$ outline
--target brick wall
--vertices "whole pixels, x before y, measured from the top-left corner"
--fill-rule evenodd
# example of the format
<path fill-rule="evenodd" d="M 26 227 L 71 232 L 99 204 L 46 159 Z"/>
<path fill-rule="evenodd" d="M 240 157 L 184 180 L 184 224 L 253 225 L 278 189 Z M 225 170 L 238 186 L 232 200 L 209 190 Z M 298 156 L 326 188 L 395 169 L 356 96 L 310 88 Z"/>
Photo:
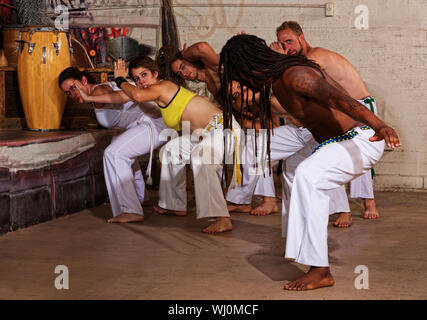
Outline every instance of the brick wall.
<path fill-rule="evenodd" d="M 342 54 L 359 70 L 371 93 L 377 99 L 380 117 L 397 130 L 404 147 L 396 151 L 386 151 L 381 161 L 376 167 L 375 189 L 380 190 L 404 190 L 427 191 L 427 98 L 427 1 L 407 0 L 366 0 L 362 1 L 350 0 L 321 1 L 317 0 L 244 0 L 238 1 L 174 0 L 174 10 L 182 44 L 191 44 L 198 41 L 207 41 L 219 52 L 228 38 L 242 30 L 262 37 L 269 43 L 275 39 L 275 29 L 283 20 L 295 20 L 301 23 L 307 40 L 313 46 L 321 46 Z M 159 8 L 141 9 L 112 10 L 109 20 L 124 23 L 159 23 Z M 324 8 L 300 8 L 266 7 L 270 4 L 313 4 L 322 5 L 328 2 L 334 2 L 334 17 L 326 17 Z M 360 31 L 355 25 L 356 16 L 355 9 L 361 3 L 369 8 L 369 29 Z M 152 30 L 134 28 L 130 35 L 141 42 L 153 46 L 157 45 Z M 250 4 L 267 5 L 255 8 L 221 7 L 220 4 Z M 160 1 L 122 0 L 122 4 L 142 3 L 154 6 Z M 210 7 L 196 7 L 197 4 L 215 4 Z M 184 8 L 181 4 L 192 4 L 194 8 Z M 96 12 L 100 19 L 108 19 L 101 16 L 107 13 Z"/>

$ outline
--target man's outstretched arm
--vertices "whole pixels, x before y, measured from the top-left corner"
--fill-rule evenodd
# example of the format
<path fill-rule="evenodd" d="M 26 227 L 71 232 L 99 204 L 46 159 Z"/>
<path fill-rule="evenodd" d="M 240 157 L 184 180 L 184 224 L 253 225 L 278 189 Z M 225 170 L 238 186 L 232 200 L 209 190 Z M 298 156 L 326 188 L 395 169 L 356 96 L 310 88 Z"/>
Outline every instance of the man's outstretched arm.
<path fill-rule="evenodd" d="M 375 131 L 375 135 L 369 141 L 379 141 L 383 139 L 389 147 L 394 148 L 401 146 L 398 136 L 394 129 L 388 126 L 373 113 L 364 106 L 350 96 L 344 91 L 338 89 L 331 85 L 314 70 L 310 68 L 302 67 L 304 68 L 292 68 L 295 70 L 290 70 L 289 78 L 291 78 L 290 83 L 293 90 L 300 95 L 314 100 L 327 107 L 332 107 L 345 113 L 354 119 L 370 126 Z"/>
<path fill-rule="evenodd" d="M 219 56 L 211 46 L 206 42 L 199 42 L 194 44 L 189 47 L 184 46 L 182 53 L 183 58 L 189 61 L 200 61 L 206 66 L 212 69 L 218 68 L 219 62 Z"/>

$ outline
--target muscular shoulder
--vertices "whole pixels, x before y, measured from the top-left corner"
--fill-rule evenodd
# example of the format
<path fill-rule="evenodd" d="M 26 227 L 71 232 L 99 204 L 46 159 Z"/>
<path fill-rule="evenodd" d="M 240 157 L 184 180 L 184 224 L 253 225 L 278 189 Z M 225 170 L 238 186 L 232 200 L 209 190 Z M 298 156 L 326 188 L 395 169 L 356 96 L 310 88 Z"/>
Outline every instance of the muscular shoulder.
<path fill-rule="evenodd" d="M 316 80 L 320 77 L 320 73 L 316 70 L 310 67 L 302 66 L 293 66 L 285 71 L 282 76 L 282 79 L 286 87 L 293 90 L 304 88 L 309 84 Z"/>
<path fill-rule="evenodd" d="M 324 48 L 318 47 L 314 48 L 313 47 L 309 54 L 307 54 L 307 58 L 313 60 L 319 64 L 322 68 L 326 69 L 333 66 L 338 65 L 336 64 L 343 65 L 351 65 L 350 63 L 345 57 L 338 53 Z"/>
<path fill-rule="evenodd" d="M 214 53 L 216 54 L 215 50 L 213 49 L 209 43 L 205 41 L 203 41 L 196 43 L 196 44 L 201 53 L 204 54 Z"/>
<path fill-rule="evenodd" d="M 188 48 L 182 51 L 183 58 L 192 61 L 198 61 L 202 62 L 205 67 L 209 69 L 216 70 L 218 66 L 219 62 L 219 56 L 216 52 L 211 46 L 208 42 L 202 41 L 203 42 L 198 42 L 194 44 Z"/>

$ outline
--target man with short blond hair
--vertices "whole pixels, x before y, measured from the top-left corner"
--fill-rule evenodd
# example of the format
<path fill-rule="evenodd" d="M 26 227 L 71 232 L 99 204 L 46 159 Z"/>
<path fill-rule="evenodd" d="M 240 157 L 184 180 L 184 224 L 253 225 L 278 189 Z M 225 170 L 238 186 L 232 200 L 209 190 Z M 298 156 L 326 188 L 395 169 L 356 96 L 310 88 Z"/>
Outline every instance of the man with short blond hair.
<path fill-rule="evenodd" d="M 280 32 L 286 29 L 290 29 L 291 30 L 298 36 L 302 34 L 303 34 L 302 28 L 301 27 L 297 22 L 293 21 L 284 21 L 280 26 L 276 28 L 276 36 L 278 36 Z"/>

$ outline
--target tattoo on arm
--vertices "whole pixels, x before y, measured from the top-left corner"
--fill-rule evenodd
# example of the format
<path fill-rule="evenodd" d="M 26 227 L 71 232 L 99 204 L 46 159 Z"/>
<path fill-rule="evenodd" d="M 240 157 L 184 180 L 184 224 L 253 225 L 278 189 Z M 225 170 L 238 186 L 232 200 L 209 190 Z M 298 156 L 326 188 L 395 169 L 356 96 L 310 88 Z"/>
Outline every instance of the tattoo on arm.
<path fill-rule="evenodd" d="M 361 104 L 352 98 L 346 93 L 336 88 L 330 84 L 324 79 L 314 73 L 314 71 L 305 71 L 297 75 L 293 81 L 293 86 L 301 95 L 311 99 L 319 101 L 322 104 L 336 108 L 355 118 L 359 118 L 360 117 L 353 112 L 361 112 L 365 113 L 369 110 Z"/>
<path fill-rule="evenodd" d="M 291 86 L 296 93 L 305 98 L 317 101 L 321 105 L 339 110 L 356 120 L 366 124 L 370 126 L 374 129 L 384 126 L 384 122 L 374 115 L 370 110 L 360 103 L 349 96 L 347 92 L 337 88 L 332 85 L 326 80 L 322 78 L 313 70 L 298 70 L 291 81 Z"/>
<path fill-rule="evenodd" d="M 315 88 L 316 83 L 313 78 L 309 75 L 305 73 L 296 76 L 295 80 L 293 81 L 294 85 L 295 88 L 302 93 L 306 93 L 309 95 L 319 91 L 319 88 Z"/>

